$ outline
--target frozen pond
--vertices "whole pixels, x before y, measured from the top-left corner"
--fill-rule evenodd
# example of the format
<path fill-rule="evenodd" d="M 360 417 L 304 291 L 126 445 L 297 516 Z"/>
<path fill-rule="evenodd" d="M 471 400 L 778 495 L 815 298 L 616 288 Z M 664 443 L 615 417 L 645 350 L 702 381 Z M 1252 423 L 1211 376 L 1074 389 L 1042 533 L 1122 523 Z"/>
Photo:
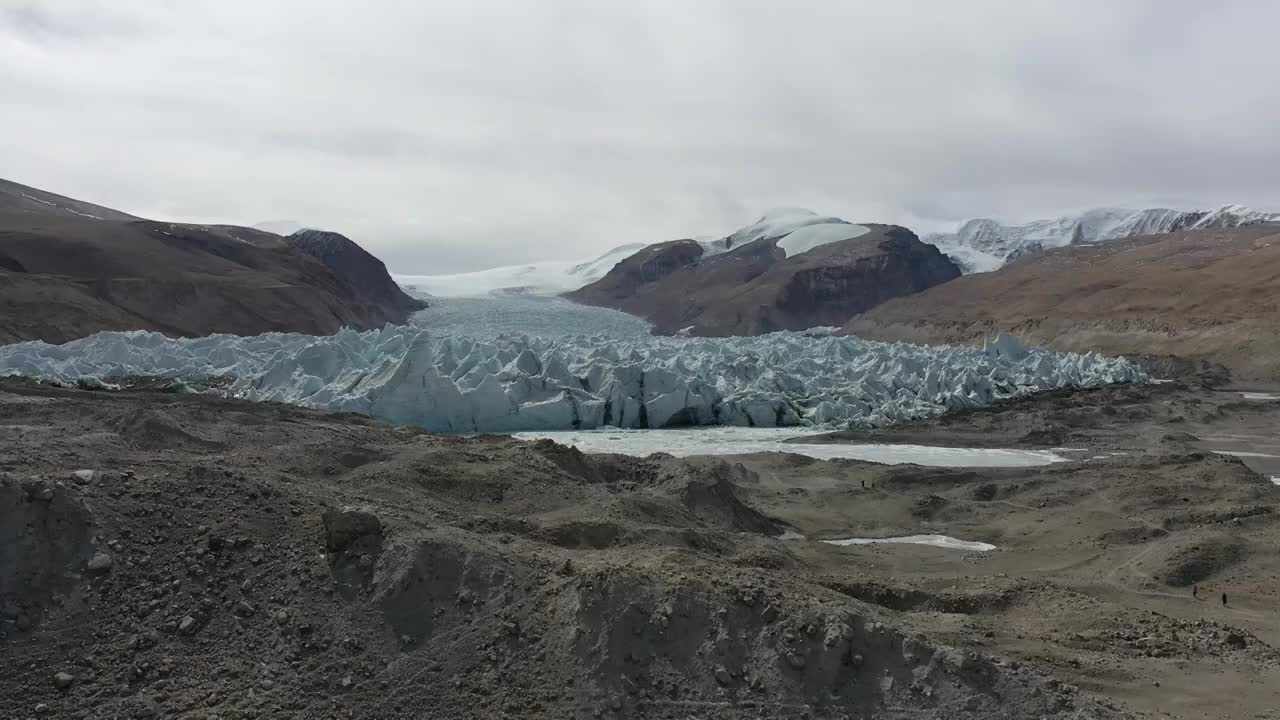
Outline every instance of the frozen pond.
<path fill-rule="evenodd" d="M 931 534 L 884 538 L 852 538 L 836 540 L 824 540 L 825 543 L 842 546 L 886 543 L 891 544 L 913 544 L 926 545 L 948 549 L 967 550 L 983 552 L 994 550 L 997 546 L 987 543 L 961 540 L 947 536 Z"/>
<path fill-rule="evenodd" d="M 1019 467 L 1044 465 L 1067 460 L 1053 452 L 1003 449 L 976 449 L 905 445 L 868 444 L 784 443 L 786 439 L 822 433 L 793 428 L 760 428 L 715 427 L 672 430 L 616 430 L 524 432 L 514 435 L 522 439 L 547 438 L 589 453 L 612 453 L 639 456 L 662 452 L 679 457 L 697 455 L 731 455 L 764 452 L 788 452 L 821 459 L 852 459 L 888 464 L 914 463 L 920 465 L 951 467 Z"/>

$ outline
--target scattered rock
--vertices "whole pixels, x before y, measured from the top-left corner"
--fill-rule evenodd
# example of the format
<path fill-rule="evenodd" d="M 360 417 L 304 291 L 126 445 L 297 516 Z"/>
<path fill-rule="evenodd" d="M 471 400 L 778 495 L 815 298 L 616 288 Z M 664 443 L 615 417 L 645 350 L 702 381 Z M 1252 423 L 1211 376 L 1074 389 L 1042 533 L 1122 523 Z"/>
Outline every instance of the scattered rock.
<path fill-rule="evenodd" d="M 83 469 L 75 471 L 71 474 L 71 478 L 76 484 L 83 485 L 88 485 L 98 480 L 100 473 L 94 470 Z"/>
<path fill-rule="evenodd" d="M 113 566 L 114 562 L 112 557 L 106 552 L 99 551 L 93 555 L 87 564 L 87 569 L 91 572 L 99 574 L 108 572 Z"/>
<path fill-rule="evenodd" d="M 256 610 L 252 604 L 242 600 L 236 603 L 233 609 L 234 614 L 239 617 L 248 617 L 253 615 Z"/>
<path fill-rule="evenodd" d="M 722 665 L 716 667 L 714 674 L 717 682 L 722 685 L 730 685 L 733 679 L 731 673 Z"/>
<path fill-rule="evenodd" d="M 63 672 L 57 672 L 53 678 L 55 686 L 60 689 L 67 689 L 74 683 L 75 677 L 69 673 Z"/>
<path fill-rule="evenodd" d="M 47 481 L 38 477 L 32 477 L 22 483 L 22 488 L 27 497 L 32 500 L 37 500 L 46 502 L 52 500 L 54 496 L 54 491 L 52 485 Z"/>
<path fill-rule="evenodd" d="M 788 664 L 792 669 L 799 670 L 804 669 L 806 665 L 806 661 L 803 655 L 793 653 L 786 656 Z"/>
<path fill-rule="evenodd" d="M 188 615 L 183 617 L 179 624 L 178 631 L 184 634 L 190 634 L 194 632 L 198 623 L 193 616 Z"/>

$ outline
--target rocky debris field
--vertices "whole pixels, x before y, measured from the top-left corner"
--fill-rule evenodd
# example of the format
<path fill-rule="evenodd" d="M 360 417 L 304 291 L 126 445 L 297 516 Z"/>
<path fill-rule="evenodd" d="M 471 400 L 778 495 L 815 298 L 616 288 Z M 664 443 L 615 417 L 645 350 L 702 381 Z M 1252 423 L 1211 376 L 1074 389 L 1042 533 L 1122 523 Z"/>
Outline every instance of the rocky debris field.
<path fill-rule="evenodd" d="M 778 453 L 727 458 L 589 456 L 551 442 L 520 442 L 504 436 L 447 437 L 349 415 L 147 390 L 85 391 L 0 380 L 0 634 L 0 707 L 16 718 L 416 718 L 420 717 L 601 718 L 1024 718 L 1217 717 L 1275 706 L 1278 668 L 1274 619 L 1274 485 L 1236 460 L 1178 444 L 1118 456 L 1033 468 L 975 470 L 825 461 Z M 900 545 L 836 547 L 819 539 L 937 532 L 998 545 L 989 554 Z M 1200 397 L 1182 388 L 1147 403 Z"/>

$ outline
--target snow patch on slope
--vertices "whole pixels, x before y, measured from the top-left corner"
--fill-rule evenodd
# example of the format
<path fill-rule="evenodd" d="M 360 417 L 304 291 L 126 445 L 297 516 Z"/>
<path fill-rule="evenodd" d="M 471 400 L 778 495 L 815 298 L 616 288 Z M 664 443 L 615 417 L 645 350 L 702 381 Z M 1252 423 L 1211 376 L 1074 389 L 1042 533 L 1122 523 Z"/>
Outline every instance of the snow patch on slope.
<path fill-rule="evenodd" d="M 245 399 L 289 402 L 336 411 L 360 412 L 392 422 L 452 432 L 589 429 L 598 427 L 651 428 L 698 425 L 871 427 L 968 408 L 1047 389 L 1147 381 L 1146 372 L 1123 359 L 1026 349 L 1013 338 L 1002 338 L 985 348 L 917 346 L 871 342 L 852 337 L 815 337 L 797 333 L 732 338 L 608 337 L 603 336 L 544 338 L 506 335 L 483 339 L 436 336 L 419 327 L 390 327 L 363 333 L 347 330 L 325 337 L 284 334 L 176 339 L 149 332 L 102 333 L 61 345 L 30 342 L 0 347 L 0 375 L 15 374 L 68 383 L 134 375 L 198 379 L 216 375 L 235 378 L 225 392 Z"/>
<path fill-rule="evenodd" d="M 859 237 L 871 231 L 868 227 L 841 222 L 842 223 L 823 223 L 805 226 L 789 233 L 777 242 L 776 246 L 783 250 L 786 258 L 804 253 L 821 246 Z"/>

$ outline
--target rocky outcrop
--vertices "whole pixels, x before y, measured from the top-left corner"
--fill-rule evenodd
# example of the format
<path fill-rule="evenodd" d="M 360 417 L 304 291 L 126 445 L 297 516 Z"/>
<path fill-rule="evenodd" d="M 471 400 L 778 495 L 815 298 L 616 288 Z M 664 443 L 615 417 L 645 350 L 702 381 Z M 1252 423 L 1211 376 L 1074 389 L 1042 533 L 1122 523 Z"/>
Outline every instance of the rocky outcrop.
<path fill-rule="evenodd" d="M 343 235 L 333 232 L 305 229 L 288 236 L 286 240 L 304 253 L 320 261 L 333 272 L 337 280 L 368 305 L 370 314 L 383 313 L 388 315 L 391 322 L 403 321 L 402 315 L 426 308 L 426 302 L 407 295 L 392 279 L 383 262 Z"/>
<path fill-rule="evenodd" d="M 353 245 L 325 260 L 271 233 L 244 227 L 153 222 L 7 181 L 0 181 L 0 344 L 35 339 L 60 343 L 105 330 L 152 330 L 175 336 L 196 336 L 218 333 L 251 335 L 274 331 L 329 335 L 344 327 L 367 329 L 405 321 L 416 306 L 369 281 L 371 265 L 386 275 L 381 263 Z M 326 261 L 350 261 L 354 270 L 330 267 Z"/>
<path fill-rule="evenodd" d="M 819 223 L 757 234 L 757 238 L 715 253 L 705 245 L 688 240 L 652 246 L 621 262 L 601 280 L 565 296 L 581 303 L 615 308 L 649 320 L 657 333 L 714 336 L 745 335 L 843 325 L 850 317 L 893 298 L 916 293 L 960 276 L 960 270 L 935 247 L 924 243 L 906 228 L 886 225 L 857 226 L 824 220 Z"/>

